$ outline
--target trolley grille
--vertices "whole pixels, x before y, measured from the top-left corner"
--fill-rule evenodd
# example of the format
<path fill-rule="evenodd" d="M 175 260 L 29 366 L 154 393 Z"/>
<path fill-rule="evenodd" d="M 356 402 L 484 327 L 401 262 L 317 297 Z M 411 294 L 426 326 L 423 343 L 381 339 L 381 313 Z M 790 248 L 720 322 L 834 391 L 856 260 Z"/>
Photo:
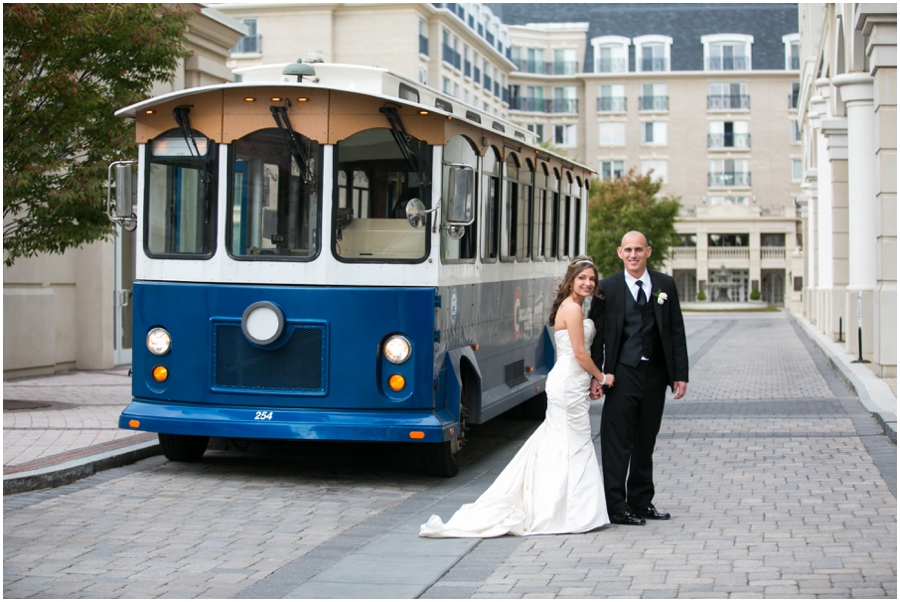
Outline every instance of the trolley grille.
<path fill-rule="evenodd" d="M 216 335 L 215 382 L 217 386 L 235 388 L 277 390 L 297 390 L 309 392 L 319 392 L 324 390 L 324 329 L 320 327 L 294 327 L 286 343 L 275 349 L 260 348 L 249 343 L 244 336 L 240 325 L 218 325 L 215 330 Z"/>
<path fill-rule="evenodd" d="M 524 360 L 519 360 L 505 366 L 504 370 L 505 372 L 505 383 L 511 388 L 526 382 L 527 380 L 524 371 Z"/>

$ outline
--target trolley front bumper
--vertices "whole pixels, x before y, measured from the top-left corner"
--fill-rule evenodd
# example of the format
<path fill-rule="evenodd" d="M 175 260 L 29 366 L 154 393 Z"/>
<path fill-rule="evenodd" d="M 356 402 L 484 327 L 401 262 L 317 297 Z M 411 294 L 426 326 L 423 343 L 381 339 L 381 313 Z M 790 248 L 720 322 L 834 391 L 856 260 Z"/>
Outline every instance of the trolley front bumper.
<path fill-rule="evenodd" d="M 205 436 L 238 439 L 325 440 L 344 441 L 427 442 L 436 443 L 450 440 L 458 430 L 458 424 L 448 412 L 396 411 L 354 411 L 294 409 L 255 407 L 206 407 L 198 405 L 167 402 L 161 403 L 135 399 L 120 415 L 119 428 L 169 434 Z"/>

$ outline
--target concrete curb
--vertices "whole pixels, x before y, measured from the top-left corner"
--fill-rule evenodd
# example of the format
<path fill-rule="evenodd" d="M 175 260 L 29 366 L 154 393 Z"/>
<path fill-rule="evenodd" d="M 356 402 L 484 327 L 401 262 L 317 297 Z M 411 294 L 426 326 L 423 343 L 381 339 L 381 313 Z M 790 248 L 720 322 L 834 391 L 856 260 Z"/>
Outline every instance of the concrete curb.
<path fill-rule="evenodd" d="M 804 316 L 787 313 L 795 322 L 814 345 L 822 352 L 826 359 L 845 382 L 856 394 L 864 407 L 875 419 L 882 428 L 886 437 L 895 445 L 897 444 L 896 424 L 897 420 L 897 401 L 889 386 L 863 365 L 853 363 L 853 358 L 845 353 L 840 345 L 832 340 L 813 326 Z"/>
<path fill-rule="evenodd" d="M 130 464 L 149 457 L 161 454 L 162 450 L 157 442 L 151 440 L 81 458 L 74 459 L 68 462 L 39 469 L 6 475 L 3 479 L 3 495 L 7 495 L 40 489 L 57 487 L 71 483 L 101 471 Z"/>

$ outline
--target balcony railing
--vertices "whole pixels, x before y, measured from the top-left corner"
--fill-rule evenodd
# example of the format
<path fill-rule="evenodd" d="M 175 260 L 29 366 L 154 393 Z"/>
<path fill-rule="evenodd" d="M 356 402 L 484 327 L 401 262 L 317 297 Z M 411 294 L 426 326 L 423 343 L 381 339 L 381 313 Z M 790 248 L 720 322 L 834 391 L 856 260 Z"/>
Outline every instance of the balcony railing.
<path fill-rule="evenodd" d="M 750 99 L 749 95 L 708 95 L 708 109 L 718 110 L 725 109 L 749 109 Z"/>
<path fill-rule="evenodd" d="M 786 256 L 785 249 L 784 247 L 761 247 L 761 260 L 784 260 Z"/>
<path fill-rule="evenodd" d="M 760 207 L 760 217 L 785 217 L 785 208 L 782 206 L 771 206 L 769 207 Z"/>
<path fill-rule="evenodd" d="M 746 187 L 750 186 L 751 178 L 750 172 L 736 171 L 730 172 L 708 172 L 708 183 L 709 187 Z"/>
<path fill-rule="evenodd" d="M 245 36 L 240 39 L 235 47 L 229 50 L 231 54 L 248 54 L 261 53 L 261 42 L 262 36 L 258 34 L 259 35 Z"/>
<path fill-rule="evenodd" d="M 598 59 L 595 66 L 595 71 L 601 73 L 615 73 L 626 72 L 628 66 L 626 58 L 610 58 L 608 59 Z"/>
<path fill-rule="evenodd" d="M 622 112 L 626 111 L 627 103 L 627 98 L 623 96 L 620 97 L 616 96 L 602 96 L 598 98 L 598 112 Z"/>
<path fill-rule="evenodd" d="M 475 67 L 474 68 L 474 72 L 473 81 L 477 84 L 481 85 L 481 70 L 477 66 Z"/>
<path fill-rule="evenodd" d="M 552 101 L 552 113 L 571 113 L 573 114 L 578 113 L 578 99 L 563 99 L 557 98 Z"/>
<path fill-rule="evenodd" d="M 484 75 L 483 84 L 486 91 L 490 92 L 492 88 L 492 79 L 485 73 Z"/>
<path fill-rule="evenodd" d="M 749 247 L 710 247 L 708 250 L 708 260 L 749 260 Z"/>
<path fill-rule="evenodd" d="M 640 63 L 642 72 L 664 72 L 669 70 L 668 59 L 664 57 L 651 57 L 647 58 L 642 58 Z"/>
<path fill-rule="evenodd" d="M 748 69 L 749 62 L 749 58 L 745 56 L 721 57 L 713 56 L 715 57 L 707 57 L 706 62 L 706 71 L 740 71 Z"/>
<path fill-rule="evenodd" d="M 669 96 L 639 96 L 639 111 L 665 111 L 669 109 L 668 104 Z"/>
<path fill-rule="evenodd" d="M 708 135 L 708 149 L 715 149 L 733 148 L 737 149 L 750 149 L 750 133 L 712 133 Z"/>
<path fill-rule="evenodd" d="M 572 75 L 577 73 L 578 67 L 578 63 L 573 61 L 539 61 L 520 59 L 515 61 L 517 68 L 520 72 L 527 73 L 547 75 Z"/>
<path fill-rule="evenodd" d="M 428 38 L 420 34 L 419 39 L 419 53 L 423 55 L 428 55 Z"/>
<path fill-rule="evenodd" d="M 697 255 L 696 251 L 697 251 L 696 247 L 671 247 L 672 253 L 672 259 L 676 261 L 681 260 L 696 260 Z"/>
<path fill-rule="evenodd" d="M 463 65 L 464 69 L 463 71 L 465 76 L 467 77 L 471 77 L 472 70 L 472 66 L 470 61 L 466 60 Z"/>
<path fill-rule="evenodd" d="M 445 44 L 444 44 L 442 48 L 443 49 L 442 58 L 444 62 L 446 62 L 454 67 L 459 70 L 461 67 L 461 57 L 460 53 L 456 51 L 451 47 Z"/>

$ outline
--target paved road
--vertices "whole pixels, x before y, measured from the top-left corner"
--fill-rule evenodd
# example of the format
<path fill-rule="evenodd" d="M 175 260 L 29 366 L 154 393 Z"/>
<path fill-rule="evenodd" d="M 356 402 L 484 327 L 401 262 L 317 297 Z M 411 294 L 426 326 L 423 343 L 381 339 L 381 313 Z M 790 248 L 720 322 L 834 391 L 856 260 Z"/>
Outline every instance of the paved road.
<path fill-rule="evenodd" d="M 692 366 L 688 399 L 668 403 L 656 454 L 657 506 L 673 514 L 673 520 L 640 527 L 611 526 L 588 534 L 483 540 L 426 540 L 415 537 L 419 526 L 432 512 L 445 516 L 483 491 L 536 425 L 503 417 L 474 429 L 469 462 L 457 478 L 444 480 L 421 476 L 403 446 L 307 444 L 290 446 L 277 456 L 263 450 L 210 452 L 200 464 L 185 465 L 152 458 L 56 489 L 4 496 L 4 597 L 442 598 L 698 597 L 896 597 L 896 448 L 784 313 L 752 314 L 690 314 L 687 319 Z M 594 432 L 599 428 L 599 403 L 592 408 Z"/>

